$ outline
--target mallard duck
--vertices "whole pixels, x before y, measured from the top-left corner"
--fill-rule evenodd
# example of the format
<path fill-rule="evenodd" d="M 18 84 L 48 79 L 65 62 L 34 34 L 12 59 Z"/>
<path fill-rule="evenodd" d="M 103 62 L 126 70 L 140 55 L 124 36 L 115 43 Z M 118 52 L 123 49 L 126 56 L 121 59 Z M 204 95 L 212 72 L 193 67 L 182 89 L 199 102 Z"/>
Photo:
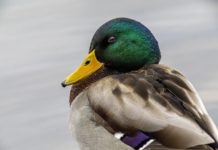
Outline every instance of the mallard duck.
<path fill-rule="evenodd" d="M 195 89 L 185 76 L 177 70 L 160 63 L 161 55 L 157 41 L 149 29 L 139 22 L 126 18 L 116 18 L 105 23 L 97 30 L 92 39 L 88 55 L 76 71 L 72 73 L 62 82 L 62 86 L 67 86 L 72 85 L 70 96 L 71 111 L 71 120 L 70 125 L 72 130 L 80 144 L 81 149 L 88 150 L 121 150 L 142 149 L 154 141 L 156 141 L 166 147 L 180 149 L 186 149 L 201 145 L 209 145 L 214 148 L 217 147 L 218 139 L 218 132 L 215 124 L 209 115 L 201 99 Z"/>

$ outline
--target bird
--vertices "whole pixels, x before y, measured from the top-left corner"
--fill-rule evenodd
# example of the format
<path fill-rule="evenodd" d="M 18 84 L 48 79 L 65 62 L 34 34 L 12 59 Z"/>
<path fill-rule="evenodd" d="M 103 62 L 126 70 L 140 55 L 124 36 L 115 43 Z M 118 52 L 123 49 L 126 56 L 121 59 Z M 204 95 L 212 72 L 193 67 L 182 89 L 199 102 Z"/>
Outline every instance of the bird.
<path fill-rule="evenodd" d="M 166 65 L 160 63 L 161 57 L 161 53 L 158 42 L 150 30 L 140 22 L 129 18 L 116 18 L 106 22 L 95 32 L 87 55 L 78 68 L 72 73 L 66 77 L 62 84 L 63 87 L 71 85 L 70 98 L 70 105 L 71 109 L 70 120 L 70 127 L 82 150 L 118 150 L 122 150 L 143 149 L 156 142 L 164 147 L 174 149 L 186 149 L 198 146 L 203 146 L 208 149 L 214 149 L 218 148 L 218 133 L 216 125 L 208 113 L 199 95 L 194 87 L 188 79 L 179 71 Z"/>

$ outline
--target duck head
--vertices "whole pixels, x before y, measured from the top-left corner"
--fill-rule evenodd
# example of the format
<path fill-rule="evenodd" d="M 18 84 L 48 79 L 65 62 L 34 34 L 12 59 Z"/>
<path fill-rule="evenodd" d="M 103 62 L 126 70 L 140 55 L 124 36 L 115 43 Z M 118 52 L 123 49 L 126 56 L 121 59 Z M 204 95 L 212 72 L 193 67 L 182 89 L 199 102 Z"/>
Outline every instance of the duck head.
<path fill-rule="evenodd" d="M 136 21 L 131 19 L 125 18 L 117 18 L 107 22 L 100 27 L 95 33 L 92 39 L 88 55 L 86 57 L 78 69 L 69 75 L 62 84 L 64 86 L 70 85 L 76 83 L 85 78 L 86 78 L 104 66 L 105 67 L 116 70 L 120 72 L 125 72 L 138 69 L 147 64 L 155 64 L 159 63 L 161 56 L 157 40 L 155 38 L 148 28 Z"/>

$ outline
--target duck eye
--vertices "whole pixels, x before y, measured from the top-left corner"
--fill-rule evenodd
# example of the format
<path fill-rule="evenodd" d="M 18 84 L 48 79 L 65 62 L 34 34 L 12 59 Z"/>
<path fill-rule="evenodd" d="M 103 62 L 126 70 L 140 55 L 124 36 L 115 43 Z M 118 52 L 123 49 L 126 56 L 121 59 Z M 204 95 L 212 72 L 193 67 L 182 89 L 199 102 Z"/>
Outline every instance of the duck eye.
<path fill-rule="evenodd" d="M 84 67 L 85 66 L 89 65 L 91 61 L 89 60 L 88 60 L 84 63 Z"/>
<path fill-rule="evenodd" d="M 117 39 L 113 36 L 110 36 L 108 39 L 108 43 L 114 43 L 116 40 Z"/>

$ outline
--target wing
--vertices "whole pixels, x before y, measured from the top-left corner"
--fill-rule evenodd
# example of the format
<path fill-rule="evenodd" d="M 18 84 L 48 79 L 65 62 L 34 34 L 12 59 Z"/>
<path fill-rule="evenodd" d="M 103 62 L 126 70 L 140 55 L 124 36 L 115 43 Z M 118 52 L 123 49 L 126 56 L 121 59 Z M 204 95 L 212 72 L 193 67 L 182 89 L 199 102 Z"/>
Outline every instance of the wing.
<path fill-rule="evenodd" d="M 201 100 L 193 87 L 187 79 L 179 72 L 163 65 L 151 65 L 134 72 L 121 74 L 119 75 L 108 76 L 93 84 L 88 89 L 88 97 L 91 106 L 95 112 L 105 119 L 113 129 L 129 133 L 137 131 L 135 130 L 140 130 L 151 133 L 155 139 L 164 145 L 175 148 L 186 148 L 210 143 L 214 143 L 217 139 L 217 130 L 215 125 L 209 116 Z"/>

